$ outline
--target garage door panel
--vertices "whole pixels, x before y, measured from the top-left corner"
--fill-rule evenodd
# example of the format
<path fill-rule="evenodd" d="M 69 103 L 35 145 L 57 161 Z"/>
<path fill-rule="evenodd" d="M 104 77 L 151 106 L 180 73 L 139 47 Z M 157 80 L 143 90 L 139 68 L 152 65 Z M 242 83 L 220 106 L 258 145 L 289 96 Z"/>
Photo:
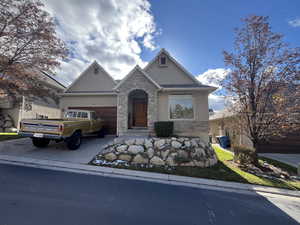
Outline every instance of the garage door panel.
<path fill-rule="evenodd" d="M 104 122 L 104 126 L 107 128 L 108 134 L 116 134 L 117 122 L 117 107 L 71 107 L 68 109 L 73 109 L 86 110 L 95 111 L 98 117 L 100 117 Z"/>

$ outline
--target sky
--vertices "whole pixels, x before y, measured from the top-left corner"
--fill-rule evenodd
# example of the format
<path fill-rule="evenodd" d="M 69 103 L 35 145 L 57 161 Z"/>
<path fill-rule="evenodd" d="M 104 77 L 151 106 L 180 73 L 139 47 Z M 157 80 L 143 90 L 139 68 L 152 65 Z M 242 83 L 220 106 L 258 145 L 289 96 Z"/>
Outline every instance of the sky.
<path fill-rule="evenodd" d="M 54 17 L 59 37 L 64 40 L 70 51 L 69 59 L 61 62 L 61 66 L 56 72 L 56 78 L 68 86 L 91 63 L 96 60 L 116 79 L 121 79 L 137 64 L 143 67 L 156 55 L 160 48 L 164 48 L 203 84 L 208 84 L 219 87 L 218 91 L 209 96 L 209 106 L 216 111 L 223 110 L 226 97 L 222 95 L 222 88 L 217 81 L 225 77 L 231 70 L 224 65 L 222 50 L 232 51 L 234 38 L 234 28 L 242 26 L 241 19 L 251 15 L 269 16 L 269 21 L 273 31 L 284 35 L 284 41 L 289 43 L 291 47 L 300 47 L 300 0 L 268 0 L 264 1 L 258 0 L 245 1 L 241 0 L 132 0 L 54 0 L 48 1 L 44 0 L 46 10 Z"/>

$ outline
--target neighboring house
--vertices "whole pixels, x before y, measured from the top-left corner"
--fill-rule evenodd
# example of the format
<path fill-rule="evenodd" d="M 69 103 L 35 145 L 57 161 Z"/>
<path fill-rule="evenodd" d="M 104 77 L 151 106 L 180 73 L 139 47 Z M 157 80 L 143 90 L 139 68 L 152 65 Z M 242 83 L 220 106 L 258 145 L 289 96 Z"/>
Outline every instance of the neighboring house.
<path fill-rule="evenodd" d="M 19 128 L 19 124 L 22 119 L 35 118 L 59 118 L 61 115 L 61 111 L 59 107 L 59 102 L 51 98 L 47 97 L 42 98 L 35 96 L 18 96 L 19 102 L 14 102 L 9 96 L 4 96 L 0 98 L 0 129 L 8 131 L 14 131 Z M 41 84 L 48 88 L 54 93 L 58 94 L 64 92 L 66 87 L 51 76 L 46 73 L 42 72 L 39 75 L 40 86 Z"/>
<path fill-rule="evenodd" d="M 233 113 L 225 109 L 224 110 L 216 112 L 210 114 L 209 119 L 209 134 L 211 138 L 212 143 L 217 143 L 217 138 L 215 137 L 222 136 L 228 136 L 230 139 L 232 145 L 241 145 L 245 146 L 252 147 L 253 145 L 250 139 L 239 130 L 235 125 L 235 120 L 236 118 Z"/>
<path fill-rule="evenodd" d="M 163 48 L 152 61 L 143 69 L 137 66 L 120 81 L 116 81 L 96 62 L 92 63 L 67 89 L 60 99 L 60 105 L 63 110 L 72 109 L 87 109 L 96 111 L 99 116 L 106 122 L 106 126 L 110 134 L 122 135 L 143 134 L 153 134 L 154 122 L 159 121 L 174 121 L 174 131 L 176 135 L 185 136 L 199 136 L 208 142 L 208 95 L 217 88 L 201 84 L 193 75 L 188 72 Z"/>
<path fill-rule="evenodd" d="M 231 112 L 224 110 L 210 115 L 209 120 L 209 128 L 210 126 L 209 134 L 212 139 L 212 143 L 217 143 L 216 137 L 226 135 L 224 136 L 229 136 L 231 141 L 232 145 L 242 145 L 246 146 L 251 147 L 253 146 L 252 141 L 238 129 L 235 125 L 236 116 Z M 300 153 L 300 140 L 299 131 L 289 133 L 283 137 L 277 137 L 275 136 L 270 138 L 269 141 L 260 143 L 258 144 L 257 151 L 260 153 Z"/>

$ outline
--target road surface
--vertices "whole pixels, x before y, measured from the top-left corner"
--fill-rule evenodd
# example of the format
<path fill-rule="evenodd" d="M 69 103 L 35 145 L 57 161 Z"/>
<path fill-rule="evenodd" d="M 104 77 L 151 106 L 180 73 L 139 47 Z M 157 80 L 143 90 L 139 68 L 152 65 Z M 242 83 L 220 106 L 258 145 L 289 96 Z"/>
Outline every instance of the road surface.
<path fill-rule="evenodd" d="M 135 224 L 140 225 L 177 225 L 207 225 L 220 224 L 237 225 L 298 224 L 297 220 L 300 214 L 300 201 L 292 198 L 265 197 L 258 195 L 250 195 L 209 190 L 132 180 L 74 173 L 18 166 L 0 164 L 0 225 L 49 225 L 69 224 L 102 225 L 131 225 Z"/>

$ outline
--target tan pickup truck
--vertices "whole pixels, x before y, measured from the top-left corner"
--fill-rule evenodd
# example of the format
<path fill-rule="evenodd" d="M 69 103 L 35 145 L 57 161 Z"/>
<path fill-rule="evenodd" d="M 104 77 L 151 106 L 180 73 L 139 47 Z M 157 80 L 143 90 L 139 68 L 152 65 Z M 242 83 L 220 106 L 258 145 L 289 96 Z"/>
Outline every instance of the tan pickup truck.
<path fill-rule="evenodd" d="M 54 140 L 57 142 L 61 141 L 65 141 L 67 147 L 71 150 L 75 150 L 79 148 L 81 144 L 81 137 L 90 134 L 98 134 L 100 137 L 104 135 L 103 126 L 103 121 L 97 117 L 95 112 L 91 111 L 81 110 L 70 110 L 65 113 L 64 118 L 60 119 L 25 119 L 21 121 L 20 125 L 19 134 L 27 137 L 31 137 L 33 145 L 37 147 L 45 147 L 49 144 L 50 140 Z"/>

